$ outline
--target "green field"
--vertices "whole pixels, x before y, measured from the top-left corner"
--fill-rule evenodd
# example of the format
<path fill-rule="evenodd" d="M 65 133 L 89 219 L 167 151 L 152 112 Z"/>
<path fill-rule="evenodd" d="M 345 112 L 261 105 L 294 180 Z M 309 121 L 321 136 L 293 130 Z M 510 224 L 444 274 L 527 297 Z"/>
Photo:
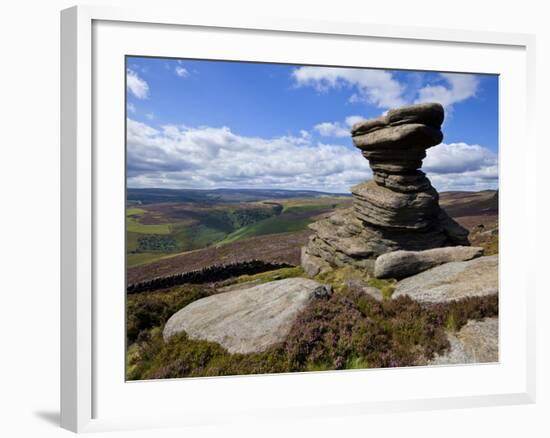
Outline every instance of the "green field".
<path fill-rule="evenodd" d="M 143 216 L 146 211 L 142 209 L 136 208 L 129 208 L 126 213 L 127 231 L 129 233 L 152 234 L 170 234 L 170 228 L 169 224 L 144 224 L 140 222 L 140 218 Z"/>
<path fill-rule="evenodd" d="M 127 208 L 127 263 L 129 267 L 149 263 L 171 255 L 216 245 L 222 245 L 251 237 L 282 233 L 303 231 L 320 214 L 327 213 L 337 208 L 349 205 L 350 197 L 333 197 L 297 198 L 223 204 L 208 204 L 197 202 L 148 204 L 138 208 L 134 206 Z"/>
<path fill-rule="evenodd" d="M 248 226 L 240 228 L 234 232 L 226 236 L 219 244 L 226 244 L 237 240 L 249 238 L 262 235 L 301 231 L 306 228 L 308 224 L 312 222 L 311 218 L 304 218 L 292 213 L 284 213 L 279 216 L 270 218 Z"/>

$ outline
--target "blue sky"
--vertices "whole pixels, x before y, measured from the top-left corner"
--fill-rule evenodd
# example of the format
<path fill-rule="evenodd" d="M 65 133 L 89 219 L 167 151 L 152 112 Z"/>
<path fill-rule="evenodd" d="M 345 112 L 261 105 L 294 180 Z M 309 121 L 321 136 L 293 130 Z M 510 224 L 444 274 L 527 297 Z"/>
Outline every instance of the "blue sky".
<path fill-rule="evenodd" d="M 127 63 L 128 187 L 209 188 L 223 187 L 309 189 L 346 193 L 351 186 L 371 177 L 368 163 L 352 145 L 349 129 L 351 124 L 363 118 L 377 117 L 390 108 L 423 101 L 439 101 L 446 109 L 443 143 L 429 150 L 423 167 L 438 190 L 478 190 L 498 187 L 498 80 L 497 76 L 269 64 L 129 57 Z"/>

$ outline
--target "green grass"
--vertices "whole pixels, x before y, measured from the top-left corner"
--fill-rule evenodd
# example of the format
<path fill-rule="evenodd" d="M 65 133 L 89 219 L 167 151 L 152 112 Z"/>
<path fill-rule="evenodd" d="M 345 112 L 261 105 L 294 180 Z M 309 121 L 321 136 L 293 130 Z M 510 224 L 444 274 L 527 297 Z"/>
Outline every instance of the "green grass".
<path fill-rule="evenodd" d="M 378 279 L 371 276 L 367 271 L 354 268 L 350 266 L 339 268 L 337 268 L 314 277 L 317 281 L 331 285 L 333 290 L 340 291 L 348 288 L 351 282 L 377 288 L 381 291 L 383 298 L 387 300 L 391 298 L 397 281 L 394 279 Z"/>
<path fill-rule="evenodd" d="M 196 249 L 204 248 L 216 243 L 225 238 L 228 232 L 218 229 L 209 227 L 203 224 L 196 224 L 189 226 L 174 226 L 174 234 L 178 247 L 178 251 L 188 251 Z"/>
<path fill-rule="evenodd" d="M 345 368 L 348 369 L 365 369 L 370 368 L 368 361 L 364 358 L 360 357 L 355 357 L 347 360 Z"/>
<path fill-rule="evenodd" d="M 321 274 L 315 277 L 315 280 L 326 284 L 330 284 L 335 291 L 340 291 L 348 288 L 349 282 L 352 281 L 356 281 L 365 284 L 369 281 L 370 275 L 365 271 L 359 270 L 349 266 L 346 267 L 338 268 Z"/>
<path fill-rule="evenodd" d="M 301 211 L 307 211 L 306 208 L 317 209 L 337 208 L 351 206 L 352 197 L 334 196 L 336 197 L 307 198 L 301 198 L 282 200 L 277 200 L 277 202 L 283 205 L 283 211 L 288 211 L 289 209 L 296 208 L 301 209 Z"/>
<path fill-rule="evenodd" d="M 370 278 L 367 283 L 369 286 L 374 287 L 380 290 L 384 299 L 390 299 L 394 291 L 397 280 L 393 279 L 384 279 Z"/>
<path fill-rule="evenodd" d="M 242 275 L 223 284 L 228 285 L 240 283 L 256 282 L 260 283 L 264 283 L 288 278 L 303 277 L 304 273 L 303 269 L 300 265 L 295 267 L 283 268 L 251 275 Z"/>
<path fill-rule="evenodd" d="M 137 218 L 127 216 L 127 232 L 133 233 L 148 234 L 169 234 L 171 231 L 171 224 L 143 224 L 138 221 Z"/>
<path fill-rule="evenodd" d="M 213 292 L 212 288 L 205 286 L 193 286 L 185 285 L 166 290 L 127 295 L 127 338 L 129 343 L 135 342 L 142 332 L 158 327 L 162 326 L 172 314 L 176 312 L 190 303 L 206 296 Z"/>
<path fill-rule="evenodd" d="M 488 256 L 498 254 L 499 252 L 499 238 L 498 234 L 492 236 L 486 241 L 481 244 L 484 250 L 484 255 Z"/>
<path fill-rule="evenodd" d="M 127 247 L 126 248 L 127 252 L 133 252 L 137 250 L 138 246 L 138 239 L 143 235 L 140 233 L 127 232 L 126 235 L 126 243 Z"/>
<path fill-rule="evenodd" d="M 144 214 L 145 212 L 145 210 L 140 208 L 135 207 L 131 207 L 126 209 L 126 215 L 129 216 L 140 216 Z"/>
<path fill-rule="evenodd" d="M 167 256 L 171 255 L 171 253 L 148 252 L 144 253 L 127 253 L 127 266 L 132 267 L 149 263 L 159 260 Z"/>
<path fill-rule="evenodd" d="M 313 221 L 308 218 L 299 218 L 292 214 L 283 213 L 279 216 L 269 218 L 248 226 L 243 227 L 225 237 L 219 244 L 227 244 L 239 240 L 263 235 L 302 231 L 307 228 L 307 225 Z"/>
<path fill-rule="evenodd" d="M 286 200 L 270 207 L 256 203 L 238 207 L 218 205 L 210 209 L 190 207 L 187 215 L 170 217 L 175 211 L 181 213 L 186 211 L 187 206 L 180 210 L 153 209 L 150 205 L 147 209 L 134 207 L 127 208 L 127 254 L 128 266 L 135 266 L 153 262 L 168 256 L 188 251 L 205 248 L 214 245 L 221 245 L 258 236 L 273 234 L 302 231 L 312 222 L 316 212 L 320 213 L 329 209 L 349 204 L 349 198 L 333 198 L 297 199 Z M 166 222 L 155 224 L 142 224 L 141 220 L 145 214 Z"/>

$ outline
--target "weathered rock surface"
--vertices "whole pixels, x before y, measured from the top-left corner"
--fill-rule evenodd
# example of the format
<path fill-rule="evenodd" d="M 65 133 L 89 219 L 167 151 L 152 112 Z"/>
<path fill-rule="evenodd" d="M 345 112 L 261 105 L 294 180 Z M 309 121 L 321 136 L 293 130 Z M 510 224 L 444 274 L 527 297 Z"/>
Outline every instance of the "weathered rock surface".
<path fill-rule="evenodd" d="M 360 122 L 353 126 L 351 132 L 354 144 L 368 160 L 373 172 L 373 180 L 362 183 L 352 188 L 353 205 L 351 209 L 340 211 L 310 226 L 315 232 L 310 238 L 302 254 L 302 265 L 310 276 L 337 267 L 349 265 L 370 271 L 374 270 L 374 259 L 382 254 L 400 249 L 414 251 L 454 245 L 468 245 L 468 232 L 445 213 L 439 205 L 439 196 L 424 173 L 420 169 L 427 149 L 441 143 L 443 136 L 440 128 L 444 117 L 443 107 L 435 103 L 426 103 L 390 110 L 385 116 Z"/>
<path fill-rule="evenodd" d="M 205 340 L 218 343 L 232 353 L 249 353 L 262 351 L 275 344 L 284 340 L 290 329 L 298 313 L 310 302 L 318 297 L 332 293 L 328 287 L 309 279 L 301 278 L 292 278 L 267 283 L 252 287 L 213 295 L 193 302 L 176 313 L 167 321 L 162 335 L 166 341 L 175 334 L 185 331 L 191 340 Z"/>
<path fill-rule="evenodd" d="M 477 321 L 471 320 L 456 333 L 446 333 L 451 346 L 450 350 L 442 355 L 438 355 L 429 362 L 429 365 L 458 364 L 473 363 L 483 363 L 498 362 L 499 358 L 498 351 L 498 338 L 499 330 L 497 317 L 493 317 Z"/>
<path fill-rule="evenodd" d="M 375 262 L 374 269 L 374 275 L 378 278 L 394 278 L 398 279 L 410 276 L 426 270 L 438 265 L 450 262 L 465 261 L 481 256 L 483 253 L 483 248 L 479 247 L 459 246 L 454 247 L 444 247 L 421 251 L 410 251 L 400 250 L 384 254 L 378 257 Z"/>
<path fill-rule="evenodd" d="M 423 230 L 431 226 L 439 213 L 438 194 L 432 186 L 428 190 L 405 193 L 395 192 L 377 184 L 374 180 L 360 184 L 352 188 L 352 194 L 354 198 L 355 215 L 364 222 L 374 226 L 401 229 Z"/>
<path fill-rule="evenodd" d="M 381 290 L 377 288 L 369 286 L 368 286 L 361 288 L 361 291 L 372 298 L 373 298 L 378 301 L 382 301 L 384 300 L 384 296 Z"/>
<path fill-rule="evenodd" d="M 427 303 L 447 302 L 473 296 L 484 296 L 498 293 L 498 255 L 476 258 L 472 260 L 459 262 L 452 262 L 441 265 L 404 279 L 398 282 L 391 298 L 396 298 L 405 294 L 417 301 Z"/>

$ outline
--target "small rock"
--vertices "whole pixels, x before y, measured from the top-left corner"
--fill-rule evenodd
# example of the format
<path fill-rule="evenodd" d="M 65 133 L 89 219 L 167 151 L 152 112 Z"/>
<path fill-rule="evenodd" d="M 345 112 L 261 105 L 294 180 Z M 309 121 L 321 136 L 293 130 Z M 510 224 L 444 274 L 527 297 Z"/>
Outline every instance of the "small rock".
<path fill-rule="evenodd" d="M 399 281 L 393 294 L 393 298 L 406 295 L 417 301 L 426 303 L 447 302 L 473 296 L 482 296 L 498 294 L 498 255 L 478 257 L 468 261 L 446 263 Z"/>
<path fill-rule="evenodd" d="M 375 287 L 368 286 L 361 289 L 367 295 L 368 295 L 378 301 L 383 301 L 384 297 L 380 289 L 379 289 Z"/>
<path fill-rule="evenodd" d="M 350 279 L 346 281 L 346 286 L 351 289 L 360 291 L 371 297 L 378 301 L 383 301 L 384 297 L 380 289 L 376 288 L 377 287 L 368 286 L 365 281 L 357 279 Z"/>
<path fill-rule="evenodd" d="M 214 295 L 197 300 L 172 315 L 164 327 L 163 336 L 166 342 L 171 336 L 184 331 L 192 340 L 205 340 L 218 343 L 232 353 L 250 353 L 263 351 L 271 346 L 284 340 L 297 316 L 311 301 L 331 294 L 330 288 L 310 279 L 300 278 L 292 278 L 271 282 L 252 287 Z"/>
<path fill-rule="evenodd" d="M 442 355 L 438 355 L 428 363 L 431 365 L 454 364 L 477 363 L 483 363 L 498 362 L 498 317 L 486 318 L 480 321 L 471 320 L 456 333 L 446 333 L 451 346 L 450 350 Z"/>
<path fill-rule="evenodd" d="M 398 279 L 410 276 L 426 270 L 435 266 L 450 262 L 470 260 L 483 254 L 483 248 L 477 247 L 458 246 L 454 247 L 449 247 L 437 248 L 421 251 L 408 251 L 400 250 L 384 254 L 378 257 L 375 262 L 374 273 L 375 277 L 380 278 L 394 278 Z"/>
<path fill-rule="evenodd" d="M 313 292 L 316 298 L 327 298 L 331 296 L 332 294 L 332 290 L 331 286 L 327 285 L 319 285 L 319 286 L 315 288 Z"/>

